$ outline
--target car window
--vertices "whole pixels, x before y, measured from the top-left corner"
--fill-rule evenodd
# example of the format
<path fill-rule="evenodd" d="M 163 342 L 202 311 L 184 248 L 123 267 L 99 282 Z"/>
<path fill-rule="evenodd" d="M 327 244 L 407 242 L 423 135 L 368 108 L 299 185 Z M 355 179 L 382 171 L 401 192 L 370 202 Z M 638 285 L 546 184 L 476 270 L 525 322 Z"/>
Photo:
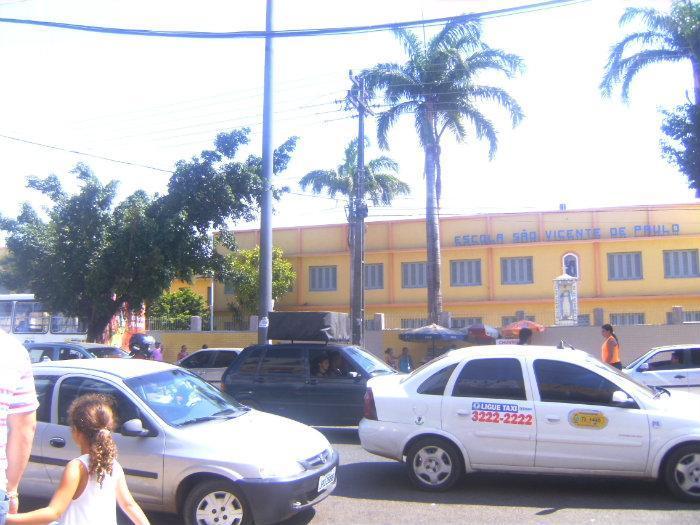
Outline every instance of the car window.
<path fill-rule="evenodd" d="M 621 388 L 600 375 L 583 367 L 570 363 L 552 360 L 538 359 L 534 361 L 534 369 L 541 400 L 545 402 L 570 403 L 594 405 L 610 405 L 613 392 L 621 390 Z"/>
<path fill-rule="evenodd" d="M 452 395 L 456 397 L 473 397 L 495 399 L 525 400 L 526 396 L 521 363 L 518 359 L 508 358 L 488 358 L 484 359 L 475 359 L 470 361 L 463 367 L 455 384 Z"/>
<path fill-rule="evenodd" d="M 689 360 L 692 368 L 696 368 L 700 367 L 700 348 L 693 348 L 688 351 L 689 356 Z"/>
<path fill-rule="evenodd" d="M 453 372 L 457 365 L 457 363 L 445 367 L 431 376 L 420 384 L 417 390 L 417 393 L 427 395 L 443 395 L 447 384 Z"/>
<path fill-rule="evenodd" d="M 59 355 L 58 360 L 66 360 L 81 359 L 86 358 L 86 354 L 79 350 L 79 349 L 67 347 L 63 347 L 59 349 Z"/>
<path fill-rule="evenodd" d="M 678 350 L 668 350 L 660 351 L 651 356 L 646 362 L 648 364 L 650 372 L 651 371 L 676 370 L 690 367 L 690 364 L 686 362 L 687 358 L 686 352 L 682 349 Z"/>
<path fill-rule="evenodd" d="M 319 378 L 335 380 L 336 379 L 343 379 L 354 378 L 359 372 L 356 366 L 345 356 L 341 350 L 335 349 L 328 350 L 325 348 L 310 348 L 308 356 L 311 376 Z M 324 372 L 322 361 L 327 360 L 328 365 Z"/>
<path fill-rule="evenodd" d="M 215 368 L 227 368 L 235 361 L 237 357 L 237 353 L 233 351 L 218 351 L 215 356 L 213 362 L 211 366 Z"/>
<path fill-rule="evenodd" d="M 211 356 L 211 352 L 201 352 L 201 351 L 193 354 L 187 358 L 182 362 L 181 366 L 188 368 L 194 369 L 206 367 L 208 366 Z"/>
<path fill-rule="evenodd" d="M 262 353 L 262 348 L 258 347 L 250 351 L 244 356 L 239 357 L 243 360 L 240 365 L 236 371 L 237 374 L 246 375 L 254 375 L 257 373 L 258 367 Z"/>
<path fill-rule="evenodd" d="M 138 409 L 134 403 L 130 401 L 124 393 L 114 386 L 108 383 L 97 379 L 85 377 L 69 377 L 62 381 L 59 387 L 58 406 L 58 423 L 61 425 L 68 425 L 68 410 L 73 400 L 85 394 L 99 393 L 111 397 L 115 402 L 116 407 L 117 431 L 121 426 L 121 424 L 128 420 L 141 417 Z M 147 425 L 147 421 L 143 420 L 144 427 Z"/>
<path fill-rule="evenodd" d="M 50 422 L 51 406 L 53 391 L 57 378 L 56 376 L 35 376 L 34 380 L 37 397 L 39 404 L 36 414 L 37 421 L 46 423 Z"/>
<path fill-rule="evenodd" d="M 43 361 L 49 360 L 53 360 L 53 348 L 44 346 L 33 346 L 29 351 L 30 359 L 32 363 L 37 363 Z"/>
<path fill-rule="evenodd" d="M 119 348 L 115 347 L 97 347 L 95 348 L 90 348 L 89 352 L 99 358 L 120 357 L 124 356 L 125 352 Z"/>
<path fill-rule="evenodd" d="M 274 347 L 269 347 L 266 352 L 260 366 L 259 374 L 264 376 L 269 375 L 304 376 L 306 369 L 303 350 L 300 348 L 294 348 L 284 347 L 280 348 Z"/>

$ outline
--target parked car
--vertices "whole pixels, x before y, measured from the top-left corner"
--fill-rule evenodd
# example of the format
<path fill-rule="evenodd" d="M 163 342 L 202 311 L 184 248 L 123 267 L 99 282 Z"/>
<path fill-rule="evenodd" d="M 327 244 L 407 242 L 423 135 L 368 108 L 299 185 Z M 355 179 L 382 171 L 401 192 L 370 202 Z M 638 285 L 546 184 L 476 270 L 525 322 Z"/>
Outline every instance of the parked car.
<path fill-rule="evenodd" d="M 100 393 L 112 396 L 117 404 L 117 420 L 122 423 L 113 433 L 130 490 L 144 509 L 180 514 L 186 525 L 211 525 L 224 523 L 259 524 L 276 523 L 321 501 L 334 490 L 338 456 L 324 436 L 314 429 L 291 420 L 245 408 L 208 383 L 184 369 L 165 363 L 131 359 L 115 360 L 85 359 L 59 362 L 44 362 L 34 365 L 34 376 L 40 404 L 37 414 L 38 424 L 29 463 L 20 487 L 22 495 L 46 498 L 52 495 L 60 480 L 66 462 L 80 455 L 80 450 L 72 440 L 67 414 L 70 403 L 78 396 L 89 393 Z"/>
<path fill-rule="evenodd" d="M 117 347 L 102 344 L 79 342 L 41 342 L 31 343 L 24 343 L 30 355 L 31 363 L 36 363 L 42 361 L 52 361 L 78 359 L 107 358 L 124 358 L 129 357 L 128 353 Z"/>
<path fill-rule="evenodd" d="M 689 344 L 685 345 L 665 346 L 654 348 L 650 351 L 625 367 L 623 371 L 636 380 L 652 386 L 685 390 L 696 393 L 700 393 L 700 344 Z"/>
<path fill-rule="evenodd" d="M 357 347 L 337 344 L 291 343 L 274 345 L 255 345 L 246 348 L 224 374 L 222 388 L 241 403 L 310 424 L 319 425 L 356 425 L 363 416 L 363 401 L 367 380 L 378 375 L 396 375 L 395 371 L 374 356 Z M 320 368 L 324 358 L 328 360 L 328 370 L 322 372 Z"/>
<path fill-rule="evenodd" d="M 407 462 L 409 477 L 418 488 L 435 491 L 449 489 L 466 472 L 491 471 L 660 478 L 679 499 L 700 503 L 700 397 L 690 393 L 648 387 L 581 351 L 532 346 L 503 345 L 454 350 L 430 362 L 407 376 L 376 377 L 368 382 L 365 416 L 359 426 L 361 445 L 372 454 Z"/>
<path fill-rule="evenodd" d="M 241 348 L 211 348 L 200 350 L 176 362 L 177 365 L 187 369 L 209 382 L 218 386 L 221 382 L 223 374 L 226 370 L 236 359 L 241 352 Z"/>

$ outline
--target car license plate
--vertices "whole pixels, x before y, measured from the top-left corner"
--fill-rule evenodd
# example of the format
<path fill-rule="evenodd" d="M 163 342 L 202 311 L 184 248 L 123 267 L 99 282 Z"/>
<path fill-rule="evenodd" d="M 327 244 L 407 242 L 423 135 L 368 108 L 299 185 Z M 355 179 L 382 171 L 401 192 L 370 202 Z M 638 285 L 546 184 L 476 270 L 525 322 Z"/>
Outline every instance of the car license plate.
<path fill-rule="evenodd" d="M 327 487 L 334 483 L 336 478 L 336 469 L 335 466 L 332 470 L 321 476 L 320 476 L 318 484 L 318 492 L 322 491 Z"/>

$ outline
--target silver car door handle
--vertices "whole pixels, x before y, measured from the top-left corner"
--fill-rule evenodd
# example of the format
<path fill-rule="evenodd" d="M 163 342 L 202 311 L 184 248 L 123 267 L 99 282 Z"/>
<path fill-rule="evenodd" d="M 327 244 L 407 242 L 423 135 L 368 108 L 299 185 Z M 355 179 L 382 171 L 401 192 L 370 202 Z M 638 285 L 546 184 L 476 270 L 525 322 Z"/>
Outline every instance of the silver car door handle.
<path fill-rule="evenodd" d="M 544 418 L 549 422 L 553 423 L 561 421 L 559 416 L 551 415 L 545 416 L 546 417 Z"/>
<path fill-rule="evenodd" d="M 471 411 L 469 410 L 458 410 L 457 413 L 460 416 L 469 416 L 471 413 Z"/>
<path fill-rule="evenodd" d="M 676 379 L 685 379 L 686 377 L 687 376 L 681 375 L 680 374 L 673 377 Z"/>

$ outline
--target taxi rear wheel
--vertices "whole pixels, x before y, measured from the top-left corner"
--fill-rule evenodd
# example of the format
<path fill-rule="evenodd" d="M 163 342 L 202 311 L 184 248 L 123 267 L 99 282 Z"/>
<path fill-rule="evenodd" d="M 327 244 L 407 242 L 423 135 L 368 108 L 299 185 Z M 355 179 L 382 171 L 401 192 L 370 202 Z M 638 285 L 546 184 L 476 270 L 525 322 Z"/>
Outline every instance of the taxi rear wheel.
<path fill-rule="evenodd" d="M 411 481 L 420 489 L 432 491 L 445 491 L 452 487 L 460 478 L 463 470 L 461 456 L 456 447 L 447 440 L 435 437 L 420 439 L 410 447 L 407 453 L 407 464 Z"/>
<path fill-rule="evenodd" d="M 680 447 L 671 453 L 666 462 L 664 475 L 666 484 L 670 491 L 678 498 L 685 501 L 700 503 L 700 444 L 688 444 Z"/>
<path fill-rule="evenodd" d="M 189 492 L 184 505 L 184 511 L 185 525 L 249 525 L 253 522 L 250 509 L 241 492 L 235 485 L 228 481 L 222 480 L 212 480 L 199 483 Z"/>

